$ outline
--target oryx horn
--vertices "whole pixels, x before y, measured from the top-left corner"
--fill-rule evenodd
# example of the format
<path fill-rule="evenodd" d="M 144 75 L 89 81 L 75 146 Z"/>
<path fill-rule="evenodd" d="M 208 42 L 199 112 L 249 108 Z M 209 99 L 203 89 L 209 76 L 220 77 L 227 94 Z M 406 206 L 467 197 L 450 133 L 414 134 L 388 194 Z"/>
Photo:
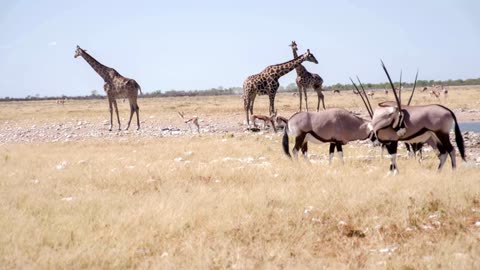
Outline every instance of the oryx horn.
<path fill-rule="evenodd" d="M 418 76 L 418 72 L 419 72 L 417 68 L 417 72 L 416 75 L 413 89 L 409 99 L 407 105 L 411 105 L 410 104 L 412 100 L 413 96 L 416 86 Z"/>
<path fill-rule="evenodd" d="M 361 82 L 358 76 L 356 76 L 359 83 L 362 89 L 363 93 L 365 96 L 365 98 L 367 102 L 372 115 L 373 118 L 373 109 L 369 100 L 368 95 L 367 95 L 362 83 Z"/>
<path fill-rule="evenodd" d="M 359 90 L 357 86 L 351 78 L 350 79 L 353 85 L 356 89 L 360 96 L 367 110 L 367 111 L 371 118 L 373 118 L 373 112 L 370 111 L 370 109 L 367 104 L 363 96 L 361 91 Z"/>
<path fill-rule="evenodd" d="M 394 87 L 393 83 L 389 74 L 384 64 L 383 60 L 381 60 L 381 63 L 384 70 L 387 76 L 392 89 L 396 100 L 397 101 L 398 109 L 401 110 L 401 104 L 397 94 Z"/>
<path fill-rule="evenodd" d="M 401 104 L 401 99 L 402 83 L 402 71 L 401 69 L 400 77 L 399 86 L 398 97 L 400 101 Z"/>

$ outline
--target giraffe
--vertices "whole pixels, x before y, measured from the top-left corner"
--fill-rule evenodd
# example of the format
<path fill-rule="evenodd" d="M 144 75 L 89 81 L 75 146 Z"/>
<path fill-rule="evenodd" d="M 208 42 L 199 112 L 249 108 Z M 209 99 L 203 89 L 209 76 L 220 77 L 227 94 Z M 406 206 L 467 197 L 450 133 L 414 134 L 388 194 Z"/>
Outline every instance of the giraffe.
<path fill-rule="evenodd" d="M 300 101 L 299 110 L 302 111 L 302 89 L 305 96 L 305 106 L 308 113 L 307 92 L 306 92 L 308 88 L 313 88 L 315 92 L 317 92 L 318 97 L 317 106 L 317 111 L 319 111 L 320 102 L 321 100 L 323 108 L 325 111 L 324 96 L 322 92 L 323 79 L 317 74 L 312 73 L 308 72 L 306 68 L 302 64 L 296 67 L 297 76 L 296 80 Z M 298 57 L 297 51 L 298 49 L 296 42 L 292 41 L 291 45 L 293 53 L 294 58 Z"/>
<path fill-rule="evenodd" d="M 251 115 L 253 112 L 253 106 L 257 93 L 260 95 L 269 95 L 269 107 L 270 115 L 274 115 L 274 102 L 276 93 L 279 87 L 279 78 L 288 73 L 298 66 L 304 61 L 309 61 L 318 64 L 318 62 L 312 53 L 308 49 L 307 52 L 296 58 L 287 62 L 275 65 L 268 66 L 261 72 L 257 74 L 249 76 L 244 82 L 243 87 L 244 92 L 243 96 L 247 125 L 249 125 L 249 110 Z"/>
<path fill-rule="evenodd" d="M 103 65 L 87 53 L 86 50 L 82 49 L 77 45 L 74 57 L 82 56 L 85 60 L 104 80 L 104 89 L 107 95 L 109 103 L 110 119 L 110 126 L 109 130 L 111 131 L 113 126 L 113 108 L 114 106 L 117 118 L 119 131 L 121 128 L 116 98 L 128 98 L 130 106 L 130 118 L 126 130 L 129 129 L 133 114 L 136 113 L 137 123 L 137 129 L 140 129 L 139 112 L 139 107 L 137 103 L 137 99 L 138 91 L 142 92 L 140 87 L 136 81 L 122 76 L 114 69 Z"/>

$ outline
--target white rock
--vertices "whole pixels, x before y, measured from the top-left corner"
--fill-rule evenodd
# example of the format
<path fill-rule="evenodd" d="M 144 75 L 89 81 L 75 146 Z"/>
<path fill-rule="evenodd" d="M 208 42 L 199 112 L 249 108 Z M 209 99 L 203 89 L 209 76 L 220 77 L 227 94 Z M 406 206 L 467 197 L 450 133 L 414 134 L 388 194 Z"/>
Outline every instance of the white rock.
<path fill-rule="evenodd" d="M 61 163 L 57 164 L 55 168 L 58 170 L 62 170 L 66 168 L 67 164 L 68 164 L 67 161 L 62 161 Z"/>

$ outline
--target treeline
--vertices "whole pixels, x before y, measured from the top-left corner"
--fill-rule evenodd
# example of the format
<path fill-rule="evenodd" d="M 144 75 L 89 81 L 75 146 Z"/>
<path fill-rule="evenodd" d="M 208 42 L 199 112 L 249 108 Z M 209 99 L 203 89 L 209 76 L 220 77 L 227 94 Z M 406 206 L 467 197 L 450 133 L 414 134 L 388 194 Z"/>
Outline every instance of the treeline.
<path fill-rule="evenodd" d="M 430 87 L 434 85 L 442 85 L 446 87 L 451 86 L 480 85 L 480 77 L 475 79 L 468 79 L 464 80 L 460 79 L 456 80 L 448 80 L 444 81 L 438 80 L 417 80 L 417 87 Z M 385 89 L 383 88 L 391 89 L 390 85 L 387 81 L 382 83 L 363 83 L 364 87 L 368 89 Z M 324 86 L 325 90 L 351 90 L 355 87 L 351 84 L 341 84 L 337 84 L 325 87 Z M 402 82 L 402 86 L 407 87 L 413 87 L 413 83 L 408 83 Z M 398 87 L 399 83 L 398 81 L 393 83 Z"/>
<path fill-rule="evenodd" d="M 234 95 L 243 95 L 243 87 L 236 87 L 224 88 L 220 85 L 219 87 L 203 90 L 157 90 L 143 94 L 141 98 L 167 97 L 190 96 L 211 96 Z M 24 98 L 12 98 L 8 97 L 0 98 L 1 101 L 15 101 L 38 100 L 47 100 L 70 99 L 76 100 L 91 99 L 106 99 L 105 93 L 101 96 L 97 90 L 92 90 L 90 95 L 78 96 L 64 96 L 42 97 L 38 94 L 31 96 L 29 95 Z M 480 78 L 461 80 L 463 79 L 442 81 L 438 80 L 421 80 L 417 81 L 417 87 L 429 87 L 433 85 L 454 86 L 480 85 Z M 351 90 L 354 88 L 352 84 L 342 84 L 338 83 L 333 85 L 323 87 L 324 91 L 343 90 Z M 386 82 L 380 83 L 364 83 L 364 87 L 367 89 L 390 89 L 390 85 Z M 291 83 L 286 86 L 280 86 L 277 92 L 292 92 L 297 91 L 297 87 L 295 83 Z M 405 87 L 413 87 L 413 83 L 401 83 Z M 397 87 L 400 82 L 394 82 Z"/>

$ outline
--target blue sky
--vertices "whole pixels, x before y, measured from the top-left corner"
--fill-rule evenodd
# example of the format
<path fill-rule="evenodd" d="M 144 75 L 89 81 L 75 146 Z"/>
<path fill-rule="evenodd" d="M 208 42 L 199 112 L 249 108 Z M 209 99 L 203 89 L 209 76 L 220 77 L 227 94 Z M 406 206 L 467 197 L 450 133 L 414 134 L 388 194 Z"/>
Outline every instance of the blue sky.
<path fill-rule="evenodd" d="M 103 93 L 103 81 L 83 59 L 73 57 L 77 43 L 102 63 L 116 69 L 123 75 L 137 80 L 144 91 L 179 89 L 185 90 L 240 86 L 248 75 L 258 73 L 266 66 L 291 60 L 292 54 L 289 44 L 293 39 L 297 41 L 300 53 L 309 48 L 320 64 L 306 63 L 307 70 L 322 75 L 326 84 L 347 83 L 350 76 L 359 75 L 363 82 L 386 81 L 379 62 L 381 57 L 394 75 L 403 70 L 404 80 L 413 80 L 416 69 L 420 69 L 419 79 L 452 79 L 480 77 L 480 1 L 409 1 L 314 1 L 253 0 L 231 1 L 222 0 L 184 1 L 180 0 L 172 1 L 44 1 L 0 0 L 0 96 L 21 97 L 38 94 L 42 96 L 71 95 L 89 95 L 93 89 Z M 281 78 L 280 83 L 286 85 L 294 81 L 295 71 Z"/>

